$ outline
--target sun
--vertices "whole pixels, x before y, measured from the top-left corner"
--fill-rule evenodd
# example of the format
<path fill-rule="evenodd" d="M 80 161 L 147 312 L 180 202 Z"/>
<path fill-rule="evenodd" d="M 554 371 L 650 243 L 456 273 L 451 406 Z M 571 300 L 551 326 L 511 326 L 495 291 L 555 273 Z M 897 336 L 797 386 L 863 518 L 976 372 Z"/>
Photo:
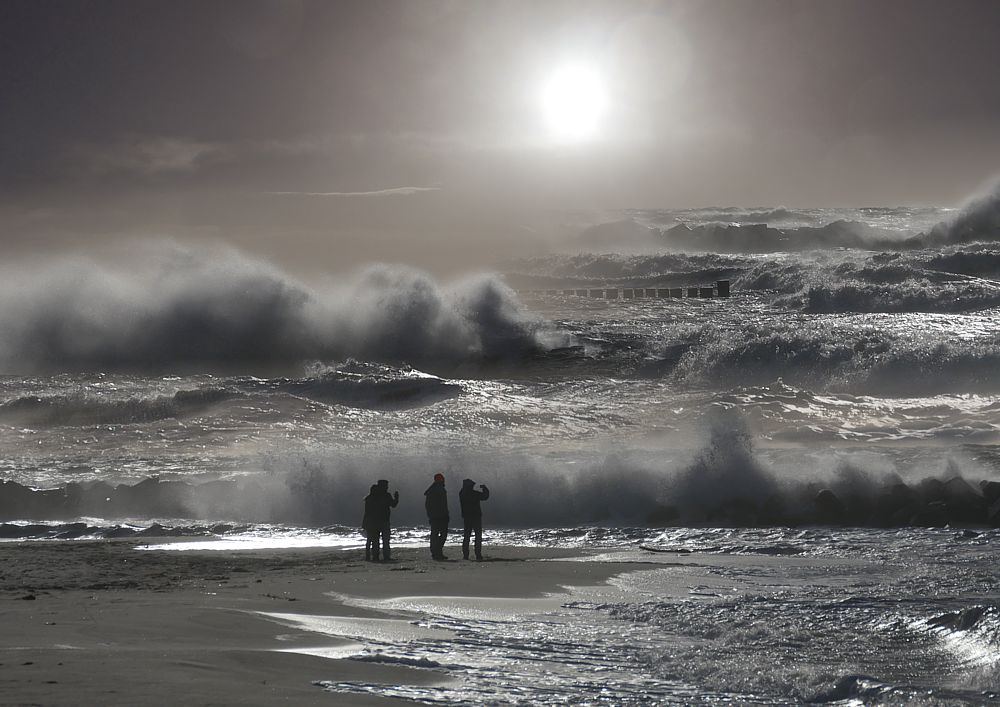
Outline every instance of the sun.
<path fill-rule="evenodd" d="M 594 138 L 598 133 L 607 102 L 605 89 L 597 70 L 584 65 L 568 65 L 560 68 L 551 75 L 542 90 L 542 105 L 547 124 L 553 138 L 561 142 L 579 142 Z"/>

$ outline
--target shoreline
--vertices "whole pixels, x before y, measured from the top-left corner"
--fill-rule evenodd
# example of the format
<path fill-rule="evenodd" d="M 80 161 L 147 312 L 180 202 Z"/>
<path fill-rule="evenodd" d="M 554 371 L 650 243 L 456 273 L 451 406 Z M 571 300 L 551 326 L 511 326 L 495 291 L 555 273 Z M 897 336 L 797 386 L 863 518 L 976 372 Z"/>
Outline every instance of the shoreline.
<path fill-rule="evenodd" d="M 538 599 L 564 591 L 563 586 L 599 586 L 614 577 L 649 565 L 640 562 L 574 561 L 597 551 L 491 546 L 486 561 L 432 561 L 426 548 L 399 547 L 390 563 L 364 562 L 361 551 L 323 548 L 223 551 L 136 550 L 153 539 L 80 541 L 38 541 L 0 544 L 0 619 L 5 627 L 0 643 L 0 704 L 87 704 L 318 704 L 385 705 L 408 701 L 367 695 L 330 693 L 317 681 L 359 681 L 426 686 L 450 680 L 444 673 L 417 667 L 322 657 L 315 654 L 351 643 L 310 629 L 309 616 L 366 620 L 407 617 L 384 601 L 414 596 L 461 603 L 461 598 Z"/>

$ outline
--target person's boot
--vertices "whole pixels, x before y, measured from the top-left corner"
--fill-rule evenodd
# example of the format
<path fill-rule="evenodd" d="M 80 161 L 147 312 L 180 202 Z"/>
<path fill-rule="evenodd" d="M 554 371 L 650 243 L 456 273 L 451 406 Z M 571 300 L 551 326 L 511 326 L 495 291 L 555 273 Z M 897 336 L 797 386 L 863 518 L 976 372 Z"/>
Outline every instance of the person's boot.
<path fill-rule="evenodd" d="M 370 550 L 366 550 L 365 553 L 365 561 L 371 561 L 371 554 Z"/>

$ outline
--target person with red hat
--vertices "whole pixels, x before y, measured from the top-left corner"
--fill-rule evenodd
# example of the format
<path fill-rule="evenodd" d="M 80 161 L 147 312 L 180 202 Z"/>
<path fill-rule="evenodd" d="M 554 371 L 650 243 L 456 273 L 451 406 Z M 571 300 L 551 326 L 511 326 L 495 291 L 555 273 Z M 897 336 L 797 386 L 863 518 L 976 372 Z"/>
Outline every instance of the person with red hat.
<path fill-rule="evenodd" d="M 425 492 L 425 506 L 431 530 L 430 539 L 430 548 L 432 559 L 441 560 L 447 559 L 443 552 L 444 545 L 446 540 L 450 521 L 444 475 L 436 472 L 432 485 Z"/>

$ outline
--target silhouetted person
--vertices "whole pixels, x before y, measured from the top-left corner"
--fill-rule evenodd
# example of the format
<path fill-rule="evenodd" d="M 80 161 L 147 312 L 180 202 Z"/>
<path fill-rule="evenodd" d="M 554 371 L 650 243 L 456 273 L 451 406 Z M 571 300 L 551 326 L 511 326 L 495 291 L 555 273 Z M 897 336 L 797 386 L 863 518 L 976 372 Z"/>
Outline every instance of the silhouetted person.
<path fill-rule="evenodd" d="M 445 480 L 443 474 L 436 473 L 432 484 L 425 492 L 425 506 L 431 530 L 430 541 L 430 550 L 433 559 L 440 560 L 447 559 L 443 553 L 443 549 L 447 536 L 450 517 L 447 502 L 447 493 L 445 487 Z"/>
<path fill-rule="evenodd" d="M 480 485 L 481 491 L 476 491 L 474 481 L 470 479 L 465 479 L 459 497 L 464 526 L 464 532 L 462 548 L 464 559 L 469 560 L 470 536 L 475 533 L 475 555 L 477 560 L 482 560 L 482 519 L 481 502 L 489 498 L 490 493 L 486 485 Z"/>
<path fill-rule="evenodd" d="M 378 532 L 373 526 L 372 520 L 377 513 L 376 507 L 377 503 L 378 487 L 377 483 L 370 486 L 370 492 L 364 499 L 364 511 L 362 525 L 362 529 L 366 539 L 365 556 L 365 561 L 371 561 L 374 552 L 375 559 L 378 559 Z"/>
<path fill-rule="evenodd" d="M 390 542 L 391 527 L 390 523 L 391 509 L 397 506 L 399 501 L 399 493 L 389 494 L 388 481 L 383 479 L 377 482 L 373 510 L 374 514 L 370 519 L 375 535 L 374 549 L 374 559 L 379 560 L 379 539 L 381 539 L 381 546 L 382 560 L 387 561 L 391 559 Z"/>

